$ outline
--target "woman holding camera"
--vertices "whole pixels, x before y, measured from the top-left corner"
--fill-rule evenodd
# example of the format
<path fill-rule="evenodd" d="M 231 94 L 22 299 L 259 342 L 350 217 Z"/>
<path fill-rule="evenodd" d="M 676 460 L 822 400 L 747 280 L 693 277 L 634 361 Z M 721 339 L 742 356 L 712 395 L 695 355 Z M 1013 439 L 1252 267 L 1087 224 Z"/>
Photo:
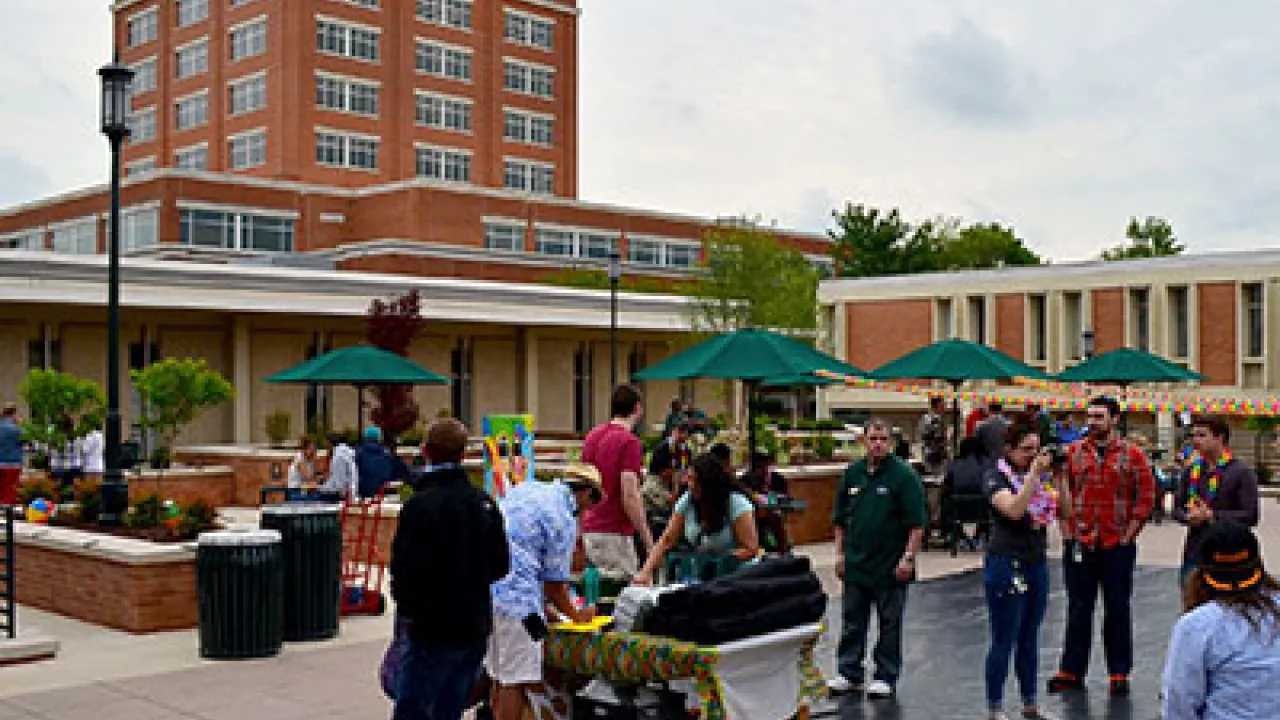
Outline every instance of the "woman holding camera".
<path fill-rule="evenodd" d="M 1035 427 L 1025 422 L 1019 422 L 1007 428 L 1004 455 L 984 476 L 984 491 L 993 509 L 990 539 L 984 565 L 984 582 L 990 617 L 991 642 L 986 660 L 986 685 L 989 716 L 993 720 L 1004 720 L 1003 695 L 1012 655 L 1022 699 L 1022 718 L 1045 719 L 1050 717 L 1037 705 L 1037 684 L 1039 636 L 1048 600 L 1047 528 L 1057 515 L 1057 496 L 1047 483 L 1054 465 L 1052 450 L 1041 447 L 1039 435 Z"/>

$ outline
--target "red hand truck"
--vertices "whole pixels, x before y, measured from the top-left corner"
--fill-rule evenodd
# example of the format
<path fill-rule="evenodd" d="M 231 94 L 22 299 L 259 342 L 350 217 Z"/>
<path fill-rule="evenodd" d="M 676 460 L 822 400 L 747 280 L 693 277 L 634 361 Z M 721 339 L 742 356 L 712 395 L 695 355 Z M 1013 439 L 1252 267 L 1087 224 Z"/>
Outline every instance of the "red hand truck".
<path fill-rule="evenodd" d="M 379 533 L 385 518 L 383 508 L 384 490 L 380 489 L 372 499 L 350 497 L 341 504 L 340 521 L 343 539 L 341 615 L 383 615 L 386 609 L 386 600 L 382 588 L 390 557 L 379 548 Z"/>

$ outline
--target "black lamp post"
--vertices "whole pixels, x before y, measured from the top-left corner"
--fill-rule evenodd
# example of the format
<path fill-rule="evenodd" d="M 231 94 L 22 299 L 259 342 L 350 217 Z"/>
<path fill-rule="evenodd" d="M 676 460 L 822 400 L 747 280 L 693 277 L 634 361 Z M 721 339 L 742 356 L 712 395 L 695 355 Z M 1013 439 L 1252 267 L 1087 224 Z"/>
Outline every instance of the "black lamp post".
<path fill-rule="evenodd" d="M 617 293 L 622 271 L 620 254 L 616 250 L 610 252 L 608 260 L 608 274 L 610 286 L 610 385 L 611 391 L 618 386 L 617 375 Z"/>
<path fill-rule="evenodd" d="M 1092 359 L 1095 352 L 1095 337 L 1094 332 L 1090 329 L 1082 330 L 1082 340 L 1084 356 L 1086 360 Z"/>
<path fill-rule="evenodd" d="M 119 263 L 120 245 L 120 157 L 122 143 L 129 134 L 130 95 L 129 90 L 135 71 L 120 64 L 117 54 L 113 61 L 98 71 L 101 79 L 101 131 L 108 138 L 111 151 L 109 241 L 107 371 L 107 409 L 105 433 L 105 471 L 101 491 L 101 507 L 99 522 L 103 525 L 120 525 L 128 506 L 128 490 L 122 466 L 122 440 L 120 410 Z"/>

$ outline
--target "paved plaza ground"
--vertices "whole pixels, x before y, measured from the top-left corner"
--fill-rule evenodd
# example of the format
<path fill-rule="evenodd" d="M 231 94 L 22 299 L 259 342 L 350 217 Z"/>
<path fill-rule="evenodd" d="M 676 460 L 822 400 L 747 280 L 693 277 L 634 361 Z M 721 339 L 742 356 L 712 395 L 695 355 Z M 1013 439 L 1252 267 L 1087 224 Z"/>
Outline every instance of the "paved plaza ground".
<path fill-rule="evenodd" d="M 259 661 L 214 663 L 199 660 L 194 631 L 131 636 L 24 609 L 21 616 L 23 627 L 52 635 L 62 643 L 57 660 L 0 669 L 0 719 L 63 720 L 274 720 L 389 717 L 389 706 L 377 688 L 376 669 L 390 631 L 389 618 L 359 618 L 344 621 L 340 639 L 316 644 L 288 644 L 281 657 Z M 922 582 L 913 588 L 907 615 L 906 673 L 896 702 L 873 703 L 854 696 L 824 709 L 845 718 L 889 718 L 911 720 L 982 717 L 982 665 L 986 644 L 986 613 L 977 572 L 981 557 L 970 553 L 956 558 L 930 552 L 921 559 Z M 1045 705 L 1065 718 L 1106 718 L 1145 720 L 1159 717 L 1159 675 L 1170 628 L 1178 612 L 1176 570 L 1183 529 L 1168 523 L 1150 528 L 1142 539 L 1136 592 L 1137 656 L 1133 695 L 1128 701 L 1109 701 L 1100 669 L 1091 679 L 1089 694 L 1069 700 L 1049 699 Z M 1055 568 L 1053 592 L 1043 637 L 1041 681 L 1053 671 L 1060 650 L 1064 603 L 1059 572 Z M 1265 500 L 1262 534 L 1266 556 L 1280 565 L 1280 509 L 1273 500 Z M 830 621 L 838 633 L 839 616 L 830 545 L 806 547 L 833 596 Z M 834 635 L 824 639 L 818 650 L 819 662 L 827 674 L 834 670 Z M 1095 648 L 1095 668 L 1102 668 L 1100 648 Z"/>

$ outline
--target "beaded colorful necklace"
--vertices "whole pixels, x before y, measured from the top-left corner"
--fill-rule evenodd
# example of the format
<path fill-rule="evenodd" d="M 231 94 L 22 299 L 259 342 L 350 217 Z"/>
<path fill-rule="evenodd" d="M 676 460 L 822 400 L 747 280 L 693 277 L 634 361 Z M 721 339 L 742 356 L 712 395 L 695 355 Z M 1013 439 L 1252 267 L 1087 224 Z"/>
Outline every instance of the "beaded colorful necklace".
<path fill-rule="evenodd" d="M 1232 461 L 1232 452 L 1225 448 L 1215 464 L 1208 478 L 1206 490 L 1204 494 L 1205 499 L 1211 501 L 1216 498 L 1219 489 L 1220 481 L 1226 465 Z M 1205 461 L 1203 456 L 1197 455 L 1190 470 L 1188 493 L 1190 501 L 1197 501 L 1202 497 L 1201 485 L 1204 474 Z"/>

